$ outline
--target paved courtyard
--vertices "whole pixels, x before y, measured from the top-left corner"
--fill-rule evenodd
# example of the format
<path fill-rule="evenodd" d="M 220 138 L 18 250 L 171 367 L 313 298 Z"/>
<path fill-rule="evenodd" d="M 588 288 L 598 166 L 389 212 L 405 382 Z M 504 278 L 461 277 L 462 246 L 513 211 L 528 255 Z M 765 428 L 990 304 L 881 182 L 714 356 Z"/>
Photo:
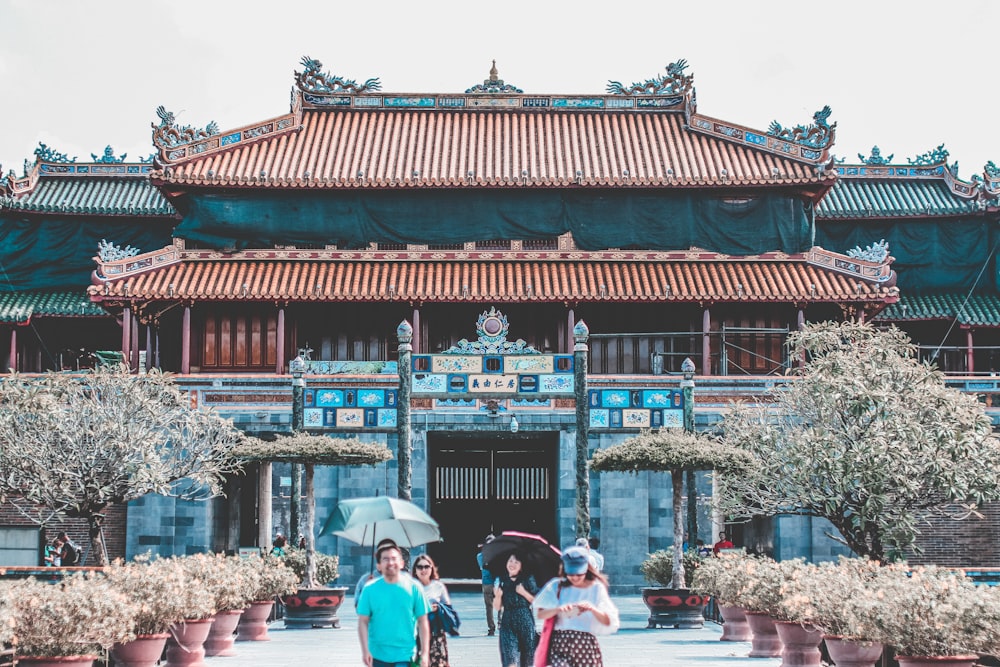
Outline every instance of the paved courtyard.
<path fill-rule="evenodd" d="M 617 634 L 600 638 L 606 667 L 668 666 L 727 667 L 778 667 L 780 659 L 751 659 L 746 657 L 750 649 L 749 643 L 720 642 L 721 627 L 710 622 L 701 630 L 646 629 L 647 613 L 639 594 L 613 597 L 621 613 L 621 629 Z M 362 664 L 357 638 L 357 621 L 352 598 L 347 598 L 340 611 L 341 629 L 285 630 L 281 621 L 270 624 L 271 642 L 237 642 L 235 656 L 206 658 L 209 667 L 293 667 L 301 665 L 321 665 L 336 667 Z M 488 637 L 481 595 L 474 593 L 458 593 L 451 596 L 462 620 L 461 636 L 448 638 L 452 667 L 500 667 L 497 637 Z"/>

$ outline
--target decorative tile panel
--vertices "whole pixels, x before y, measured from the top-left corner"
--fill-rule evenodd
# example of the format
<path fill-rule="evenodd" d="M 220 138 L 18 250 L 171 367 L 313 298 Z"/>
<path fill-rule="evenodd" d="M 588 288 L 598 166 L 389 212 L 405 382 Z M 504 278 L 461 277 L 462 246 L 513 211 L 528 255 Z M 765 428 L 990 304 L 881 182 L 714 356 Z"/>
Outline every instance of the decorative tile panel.
<path fill-rule="evenodd" d="M 547 393 L 566 393 L 573 394 L 575 385 L 573 375 L 556 375 L 543 375 L 539 376 L 539 391 Z"/>
<path fill-rule="evenodd" d="M 509 356 L 504 359 L 504 370 L 508 373 L 553 373 L 554 369 L 554 358 L 547 355 L 532 355 L 530 356 Z"/>
<path fill-rule="evenodd" d="M 435 373 L 480 373 L 483 371 L 482 356 L 444 355 L 435 355 L 431 357 L 431 371 Z"/>
<path fill-rule="evenodd" d="M 413 378 L 412 387 L 413 393 L 445 393 L 447 389 L 447 376 L 442 374 L 415 374 Z"/>
<path fill-rule="evenodd" d="M 363 409 L 338 409 L 336 416 L 336 426 L 339 428 L 359 428 L 365 425 Z"/>
<path fill-rule="evenodd" d="M 599 409 L 595 410 L 591 410 L 589 424 L 591 428 L 606 428 L 610 426 L 610 411 L 606 409 Z"/>
<path fill-rule="evenodd" d="M 623 425 L 626 428 L 649 428 L 651 424 L 651 415 L 649 410 L 641 409 L 627 409 L 622 411 Z"/>
<path fill-rule="evenodd" d="M 515 375 L 469 375 L 468 391 L 472 393 L 516 393 L 518 385 L 518 377 Z"/>
<path fill-rule="evenodd" d="M 666 410 L 663 410 L 663 427 L 668 428 L 683 428 L 684 423 L 683 410 L 679 409 L 670 409 Z"/>

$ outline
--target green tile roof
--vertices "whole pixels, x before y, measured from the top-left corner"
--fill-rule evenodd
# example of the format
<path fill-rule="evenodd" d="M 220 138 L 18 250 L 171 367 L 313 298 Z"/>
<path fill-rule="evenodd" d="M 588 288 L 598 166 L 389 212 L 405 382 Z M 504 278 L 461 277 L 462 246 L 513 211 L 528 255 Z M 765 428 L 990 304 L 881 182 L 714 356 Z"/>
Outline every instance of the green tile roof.
<path fill-rule="evenodd" d="M 1000 326 L 1000 295 L 992 294 L 974 294 L 970 296 L 963 293 L 944 293 L 919 295 L 901 294 L 898 302 L 890 305 L 874 318 L 877 322 L 898 322 L 922 320 L 949 320 L 957 318 L 959 325 L 984 326 Z"/>
<path fill-rule="evenodd" d="M 33 317 L 107 317 L 108 315 L 103 309 L 91 302 L 84 290 L 51 292 L 29 291 L 0 293 L 0 323 L 26 324 Z"/>
<path fill-rule="evenodd" d="M 933 216 L 948 216 L 961 215 L 977 210 L 976 200 L 965 199 L 954 194 L 943 180 L 925 180 L 883 179 L 873 178 L 841 178 L 819 203 L 816 209 L 817 218 L 853 218 Z"/>
<path fill-rule="evenodd" d="M 46 176 L 39 178 L 34 188 L 28 193 L 19 197 L 8 197 L 0 199 L 0 211 L 7 209 L 17 211 L 44 213 L 64 213 L 89 215 L 142 216 L 174 216 L 175 210 L 158 189 L 145 178 L 73 177 Z"/>

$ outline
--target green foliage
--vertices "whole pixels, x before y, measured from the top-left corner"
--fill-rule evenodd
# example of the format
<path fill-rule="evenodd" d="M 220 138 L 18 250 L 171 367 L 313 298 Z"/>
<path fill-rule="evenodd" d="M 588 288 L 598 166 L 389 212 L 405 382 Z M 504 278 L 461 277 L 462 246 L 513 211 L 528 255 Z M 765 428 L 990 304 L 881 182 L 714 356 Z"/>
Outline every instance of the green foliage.
<path fill-rule="evenodd" d="M 244 564 L 253 580 L 252 593 L 252 601 L 264 601 L 272 599 L 277 596 L 293 593 L 296 589 L 300 579 L 288 565 L 284 557 L 278 557 L 271 555 L 266 555 L 262 557 L 253 557 L 244 559 Z"/>
<path fill-rule="evenodd" d="M 647 582 L 660 586 L 669 587 L 673 579 L 674 569 L 673 565 L 674 557 L 674 551 L 672 546 L 666 549 L 657 551 L 649 554 L 646 560 L 640 565 L 640 569 Z M 694 550 L 689 549 L 683 553 L 684 579 L 686 587 L 690 588 L 696 571 L 701 565 L 704 559 Z"/>
<path fill-rule="evenodd" d="M 105 570 L 105 578 L 112 589 L 127 596 L 137 606 L 132 630 L 134 634 L 157 634 L 167 632 L 172 624 L 188 618 L 201 618 L 209 616 L 215 612 L 215 600 L 213 594 L 204 587 L 196 584 L 188 575 L 178 558 L 170 558 L 150 560 L 145 556 L 128 563 L 116 561 Z"/>
<path fill-rule="evenodd" d="M 916 360 L 914 349 L 904 334 L 894 328 L 883 332 L 855 322 L 814 324 L 790 336 L 791 357 L 807 355 L 808 362 L 797 379 L 772 392 L 770 406 L 738 406 L 721 422 L 725 441 L 748 452 L 754 462 L 742 474 L 720 476 L 719 506 L 729 516 L 746 518 L 755 515 L 798 514 L 827 518 L 854 553 L 885 562 L 892 555 L 914 547 L 919 523 L 932 515 L 962 518 L 974 512 L 977 504 L 1000 498 L 1000 445 L 992 434 L 991 422 L 976 398 L 946 387 L 940 372 Z"/>
<path fill-rule="evenodd" d="M 638 472 L 638 471 L 737 470 L 750 463 L 750 457 L 740 449 L 714 441 L 707 436 L 689 433 L 676 429 L 661 429 L 654 431 L 645 431 L 616 445 L 596 451 L 591 460 L 591 469 L 598 471 Z"/>
<path fill-rule="evenodd" d="M 233 450 L 233 456 L 248 461 L 275 461 L 318 464 L 319 465 L 374 465 L 392 459 L 392 452 L 382 444 L 363 442 L 357 438 L 339 438 L 303 433 L 298 433 L 288 436 L 279 436 L 275 441 L 265 441 L 257 439 L 250 439 Z"/>
<path fill-rule="evenodd" d="M 315 581 L 323 586 L 337 579 L 339 575 L 339 560 L 338 556 L 314 552 L 314 558 L 316 565 Z M 290 568 L 298 578 L 298 582 L 304 582 L 306 577 L 306 550 L 288 548 L 286 555 L 282 558 L 286 566 Z"/>

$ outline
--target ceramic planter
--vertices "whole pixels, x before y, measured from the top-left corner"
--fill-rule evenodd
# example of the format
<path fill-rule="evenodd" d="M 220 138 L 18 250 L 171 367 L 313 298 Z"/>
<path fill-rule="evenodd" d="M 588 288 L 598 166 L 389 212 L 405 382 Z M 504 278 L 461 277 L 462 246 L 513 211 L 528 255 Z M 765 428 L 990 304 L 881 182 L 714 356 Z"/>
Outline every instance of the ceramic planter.
<path fill-rule="evenodd" d="M 769 658 L 781 656 L 782 645 L 776 629 L 774 620 L 766 613 L 760 612 L 744 611 L 747 621 L 752 633 L 751 644 L 751 650 L 748 656 L 752 658 L 765 657 Z"/>
<path fill-rule="evenodd" d="M 751 641 L 752 635 L 743 608 L 735 606 L 724 606 L 726 605 L 718 605 L 719 612 L 723 619 L 722 634 L 719 641 Z"/>
<path fill-rule="evenodd" d="M 821 652 L 819 647 L 822 641 L 822 634 L 815 626 L 796 622 L 782 621 L 776 621 L 775 626 L 782 645 L 781 655 L 782 659 L 781 667 L 819 667 L 821 663 Z"/>
<path fill-rule="evenodd" d="M 702 628 L 704 623 L 704 610 L 709 600 L 709 596 L 694 594 L 688 589 L 658 588 L 642 588 L 643 601 L 650 613 L 647 628 L 665 627 L 680 628 Z"/>
<path fill-rule="evenodd" d="M 243 613 L 242 610 L 230 610 L 218 612 L 215 616 L 214 620 L 204 644 L 206 656 L 228 656 L 236 654 L 233 648 L 235 640 L 235 634 L 237 626 Z"/>
<path fill-rule="evenodd" d="M 171 626 L 171 636 L 167 641 L 166 662 L 166 667 L 206 667 L 204 660 L 205 655 L 204 642 L 210 632 L 213 621 L 212 617 L 207 619 L 187 620 Z"/>
<path fill-rule="evenodd" d="M 155 667 L 162 655 L 167 640 L 170 636 L 168 632 L 163 634 L 140 635 L 130 642 L 117 643 L 112 647 L 111 652 L 116 667 Z"/>
<path fill-rule="evenodd" d="M 824 639 L 828 654 L 837 667 L 873 667 L 882 655 L 883 651 L 882 643 L 874 642 L 857 641 L 841 637 L 825 636 Z"/>
<path fill-rule="evenodd" d="M 27 667 L 92 667 L 98 656 L 92 655 L 81 655 L 79 656 L 45 657 L 43 656 L 18 656 L 17 661 L 17 665 L 23 665 Z"/>
<path fill-rule="evenodd" d="M 959 655 L 955 656 L 895 656 L 901 667 L 972 667 L 979 659 L 979 655 Z"/>
<path fill-rule="evenodd" d="M 294 594 L 281 597 L 285 607 L 284 623 L 286 628 L 295 629 L 303 629 L 323 627 L 340 628 L 340 622 L 336 612 L 341 605 L 348 587 L 338 587 L 334 588 L 300 589 Z"/>
<path fill-rule="evenodd" d="M 267 621 L 275 604 L 273 600 L 253 602 L 244 610 L 237 627 L 236 641 L 269 641 Z"/>

